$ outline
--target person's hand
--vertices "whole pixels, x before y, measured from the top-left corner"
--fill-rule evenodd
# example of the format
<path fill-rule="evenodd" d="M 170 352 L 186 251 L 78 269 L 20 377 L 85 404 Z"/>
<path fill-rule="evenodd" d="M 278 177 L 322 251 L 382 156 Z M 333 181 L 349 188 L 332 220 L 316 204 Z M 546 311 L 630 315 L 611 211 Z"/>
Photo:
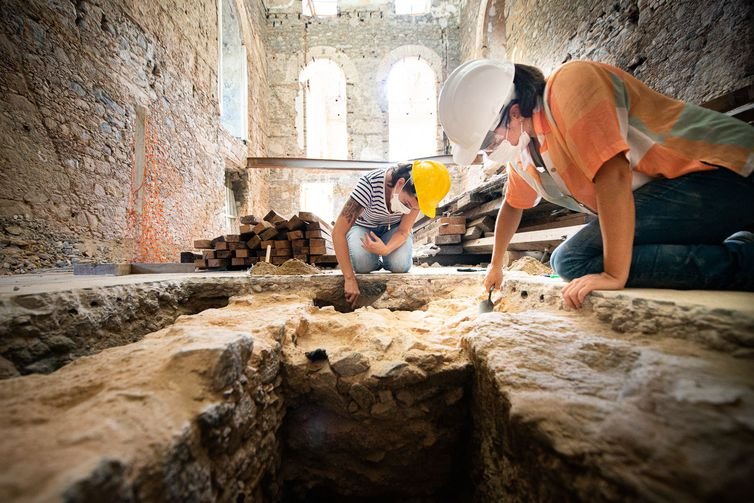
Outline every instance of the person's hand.
<path fill-rule="evenodd" d="M 360 292 L 358 284 L 355 277 L 353 278 L 346 278 L 344 286 L 345 295 L 345 299 L 348 304 L 354 309 L 360 296 Z"/>
<path fill-rule="evenodd" d="M 487 272 L 484 282 L 485 291 L 488 292 L 492 289 L 500 289 L 502 285 L 503 275 L 502 266 L 498 266 L 490 265 Z"/>
<path fill-rule="evenodd" d="M 566 307 L 577 309 L 582 307 L 585 297 L 594 290 L 619 290 L 625 288 L 625 281 L 617 279 L 604 272 L 599 274 L 591 274 L 572 280 L 563 288 L 562 295 Z"/>
<path fill-rule="evenodd" d="M 384 243 L 374 232 L 370 231 L 362 240 L 362 245 L 364 249 L 372 253 L 379 255 L 384 255 L 384 251 L 385 247 Z"/>

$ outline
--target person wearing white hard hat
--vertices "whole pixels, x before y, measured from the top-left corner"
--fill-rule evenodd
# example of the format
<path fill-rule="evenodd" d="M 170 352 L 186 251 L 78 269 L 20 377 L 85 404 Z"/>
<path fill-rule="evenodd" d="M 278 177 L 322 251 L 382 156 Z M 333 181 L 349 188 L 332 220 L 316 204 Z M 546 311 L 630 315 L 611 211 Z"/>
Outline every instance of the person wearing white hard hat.
<path fill-rule="evenodd" d="M 579 308 L 590 291 L 631 287 L 754 290 L 754 236 L 744 231 L 754 226 L 754 127 L 732 117 L 666 97 L 617 67 L 594 62 L 577 61 L 564 64 L 546 79 L 540 70 L 531 66 L 482 59 L 469 61 L 455 69 L 445 82 L 439 97 L 439 120 L 452 145 L 454 161 L 461 166 L 471 164 L 479 153 L 491 161 L 505 163 L 508 177 L 504 200 L 497 218 L 493 256 L 484 284 L 487 289 L 501 288 L 503 255 L 521 220 L 523 210 L 535 206 L 542 198 L 573 210 L 598 215 L 594 220 L 557 248 L 550 259 L 555 272 L 570 283 L 562 290 L 566 306 Z"/>

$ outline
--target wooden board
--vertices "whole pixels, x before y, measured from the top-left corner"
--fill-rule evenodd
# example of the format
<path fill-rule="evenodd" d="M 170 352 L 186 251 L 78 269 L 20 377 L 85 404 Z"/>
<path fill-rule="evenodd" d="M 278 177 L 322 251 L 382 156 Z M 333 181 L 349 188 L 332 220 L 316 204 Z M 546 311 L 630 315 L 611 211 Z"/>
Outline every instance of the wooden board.
<path fill-rule="evenodd" d="M 131 273 L 131 264 L 125 263 L 94 264 L 80 263 L 74 263 L 74 275 L 111 275 L 116 276 L 127 275 Z"/>
<path fill-rule="evenodd" d="M 251 250 L 254 250 L 260 247 L 261 243 L 262 242 L 260 237 L 258 236 L 254 236 L 248 240 L 247 244 L 247 248 Z"/>
<path fill-rule="evenodd" d="M 464 235 L 466 228 L 465 224 L 441 224 L 439 231 L 439 235 L 446 235 L 453 234 Z"/>
<path fill-rule="evenodd" d="M 180 273 L 186 273 L 193 272 L 195 268 L 195 264 L 165 263 L 131 263 L 131 274 L 157 274 Z"/>
<path fill-rule="evenodd" d="M 292 231 L 287 233 L 287 239 L 291 241 L 303 239 L 305 235 L 304 231 L 298 230 L 294 231 Z"/>
<path fill-rule="evenodd" d="M 229 249 L 228 245 L 229 244 L 223 241 L 221 241 L 216 243 L 215 244 L 215 250 L 217 250 L 224 251 Z"/>
<path fill-rule="evenodd" d="M 306 227 L 306 222 L 300 218 L 296 214 L 287 221 L 287 229 L 290 231 L 295 231 L 303 229 Z"/>
<path fill-rule="evenodd" d="M 573 226 L 563 227 L 552 229 L 516 233 L 511 240 L 509 249 L 514 250 L 520 250 L 526 246 L 534 243 L 551 242 L 561 242 L 582 229 L 585 225 L 577 225 Z M 486 237 L 478 239 L 464 242 L 463 247 L 464 251 L 468 253 L 491 253 L 495 237 Z"/>
<path fill-rule="evenodd" d="M 258 235 L 262 234 L 266 230 L 275 227 L 270 223 L 266 221 L 262 221 L 253 227 L 252 232 L 256 233 Z"/>
<path fill-rule="evenodd" d="M 240 240 L 240 235 L 234 234 L 230 234 L 228 235 L 224 235 L 223 237 L 225 242 L 239 242 Z"/>
<path fill-rule="evenodd" d="M 193 245 L 195 249 L 213 249 L 212 240 L 194 240 L 194 241 Z"/>
<path fill-rule="evenodd" d="M 434 237 L 434 244 L 439 245 L 446 245 L 459 244 L 462 240 L 462 236 L 459 234 L 453 234 L 449 235 L 439 235 Z"/>
<path fill-rule="evenodd" d="M 495 228 L 495 218 L 491 216 L 483 216 L 475 219 L 467 223 L 467 227 L 476 227 L 480 228 L 484 232 L 493 232 Z"/>
<path fill-rule="evenodd" d="M 262 240 L 269 240 L 277 236 L 278 232 L 274 227 L 265 230 L 260 234 L 259 235 Z"/>
<path fill-rule="evenodd" d="M 484 232 L 478 227 L 469 227 L 463 236 L 463 240 L 466 241 L 478 239 L 482 236 Z"/>
<path fill-rule="evenodd" d="M 270 210 L 267 214 L 263 219 L 263 220 L 268 222 L 274 225 L 280 222 L 286 222 L 287 224 L 287 219 L 278 214 L 273 210 Z"/>
<path fill-rule="evenodd" d="M 241 216 L 240 219 L 241 224 L 256 225 L 260 221 L 258 217 L 254 215 L 244 215 L 246 216 Z"/>

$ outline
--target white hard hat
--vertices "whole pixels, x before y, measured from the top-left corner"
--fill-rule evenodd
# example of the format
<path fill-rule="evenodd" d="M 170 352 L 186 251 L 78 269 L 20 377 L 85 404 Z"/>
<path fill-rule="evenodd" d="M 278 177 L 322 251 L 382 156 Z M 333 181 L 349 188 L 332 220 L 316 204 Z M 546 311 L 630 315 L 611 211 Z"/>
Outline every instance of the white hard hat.
<path fill-rule="evenodd" d="M 514 64 L 508 61 L 498 61 L 486 59 L 476 59 L 463 63 L 452 72 L 442 87 L 439 98 L 439 120 L 452 145 L 453 160 L 460 165 L 467 165 L 473 162 L 486 136 L 499 123 L 501 110 L 515 97 L 513 81 L 515 70 Z"/>

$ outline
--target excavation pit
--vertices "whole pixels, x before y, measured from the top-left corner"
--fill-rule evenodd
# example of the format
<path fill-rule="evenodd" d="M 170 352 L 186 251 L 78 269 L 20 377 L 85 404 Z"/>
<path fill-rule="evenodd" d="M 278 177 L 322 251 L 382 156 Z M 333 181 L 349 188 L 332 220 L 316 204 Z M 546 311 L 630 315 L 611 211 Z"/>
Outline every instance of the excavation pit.
<path fill-rule="evenodd" d="M 672 301 L 649 292 L 601 293 L 592 297 L 582 313 L 562 311 L 557 280 L 509 274 L 495 312 L 478 315 L 480 275 L 402 275 L 376 274 L 359 279 L 375 292 L 371 304 L 347 313 L 336 309 L 343 278 L 333 275 L 303 277 L 189 276 L 173 283 L 178 290 L 209 286 L 235 292 L 227 306 L 177 318 L 173 323 L 134 342 L 76 360 L 49 375 L 23 376 L 0 381 L 0 425 L 8 439 L 0 447 L 0 500 L 39 500 L 312 501 L 368 501 L 633 500 L 663 494 L 672 499 L 733 499 L 750 493 L 753 450 L 749 439 L 754 419 L 751 298 L 717 293 L 713 302 L 705 305 L 683 295 Z M 47 299 L 75 294 L 64 289 L 45 293 Z M 307 358 L 317 350 L 327 358 Z M 421 307 L 410 311 L 407 299 Z"/>

